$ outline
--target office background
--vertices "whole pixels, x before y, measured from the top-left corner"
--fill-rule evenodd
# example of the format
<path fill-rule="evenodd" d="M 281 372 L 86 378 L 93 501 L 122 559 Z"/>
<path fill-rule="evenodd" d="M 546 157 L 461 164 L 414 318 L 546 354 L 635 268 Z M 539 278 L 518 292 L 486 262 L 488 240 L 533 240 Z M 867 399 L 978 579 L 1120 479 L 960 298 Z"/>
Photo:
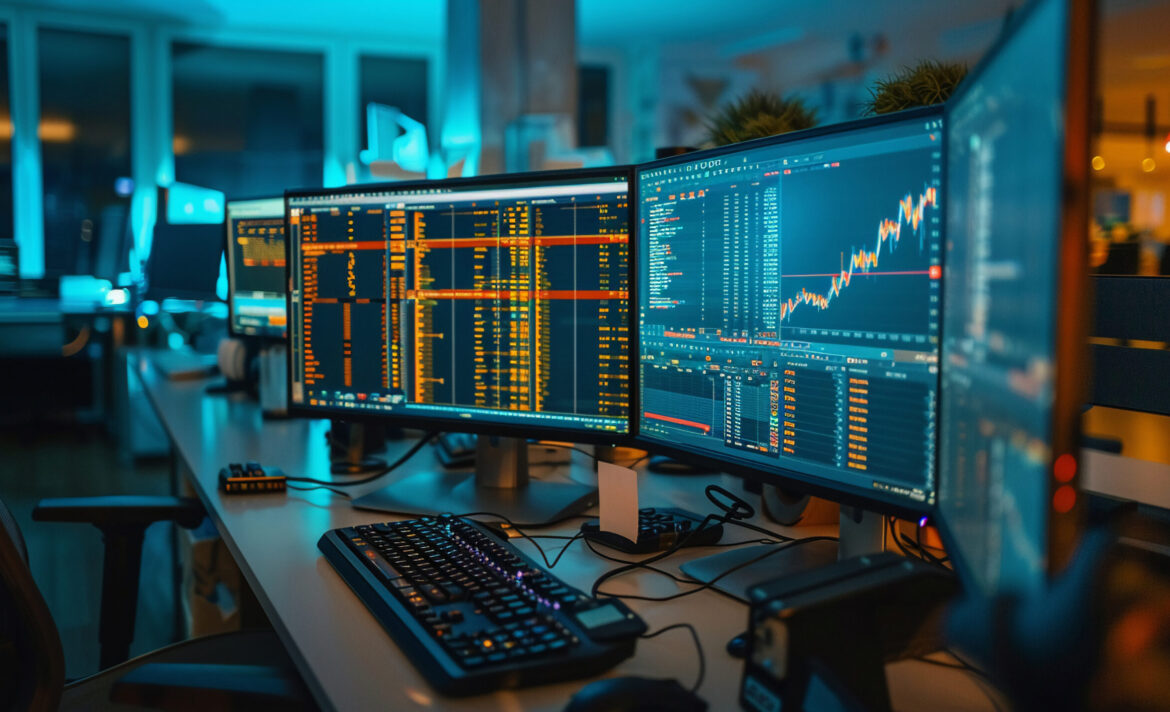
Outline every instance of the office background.
<path fill-rule="evenodd" d="M 712 17 L 706 8 L 686 9 L 669 2 L 556 1 L 537 9 L 518 2 L 288 3 L 209 1 L 180 3 L 53 1 L 0 4 L 0 238 L 17 241 L 20 275 L 44 295 L 57 292 L 61 276 L 94 274 L 105 223 L 129 218 L 134 247 L 110 277 L 133 279 L 150 250 L 160 187 L 170 189 L 176 221 L 221 221 L 225 199 L 279 192 L 289 186 L 330 186 L 408 176 L 487 173 L 517 166 L 598 165 L 647 160 L 662 146 L 702 144 L 705 121 L 716 108 L 754 88 L 800 95 L 826 124 L 857 117 L 875 79 L 922 58 L 975 62 L 993 41 L 1012 3 L 853 3 L 847 13 L 814 3 L 736 2 Z M 1170 234 L 1165 202 L 1170 166 L 1170 61 L 1160 29 L 1170 20 L 1170 8 L 1159 2 L 1104 1 L 1099 85 L 1102 89 L 1094 159 L 1097 266 L 1123 273 L 1158 274 Z M 131 469 L 105 437 L 104 411 L 61 398 L 59 409 L 9 409 L 1 459 L 5 489 L 33 500 L 56 492 L 168 489 L 166 459 L 137 458 Z M 70 676 L 93 671 L 97 590 L 77 591 L 53 573 L 63 560 L 91 570 L 85 580 L 96 582 L 100 544 L 78 524 L 76 535 L 31 542 L 34 569 L 66 637 Z M 369 145 L 371 103 L 394 110 L 426 127 L 423 145 L 406 143 L 396 161 L 392 147 Z M 144 588 L 144 605 L 135 649 L 150 650 L 170 640 L 173 612 Z M 548 53 L 547 61 L 532 66 L 533 87 L 484 82 L 500 91 L 476 95 L 474 78 L 504 76 L 531 58 L 519 48 Z M 493 53 L 488 41 L 527 14 L 543 21 L 526 42 L 501 42 L 509 51 Z M 1109 263 L 1110 243 L 1138 243 L 1137 258 Z M 375 110 L 373 117 L 405 135 L 416 125 Z M 169 567 L 167 546 L 158 545 L 146 572 Z M 555 150 L 536 157 L 526 147 L 550 136 Z M 80 380 L 52 385 L 63 391 L 92 387 Z M 167 587 L 169 579 L 155 576 L 145 585 Z"/>

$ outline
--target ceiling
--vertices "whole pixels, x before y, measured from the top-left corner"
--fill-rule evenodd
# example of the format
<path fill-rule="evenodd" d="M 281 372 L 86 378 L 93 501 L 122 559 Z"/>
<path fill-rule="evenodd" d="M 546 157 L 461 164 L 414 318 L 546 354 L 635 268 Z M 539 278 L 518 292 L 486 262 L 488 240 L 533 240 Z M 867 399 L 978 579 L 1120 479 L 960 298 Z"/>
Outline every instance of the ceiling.
<path fill-rule="evenodd" d="M 899 63 L 925 56 L 976 60 L 999 29 L 1005 12 L 1020 0 L 939 1 L 933 0 L 840 0 L 830 3 L 801 0 L 739 0 L 717 4 L 695 0 L 577 0 L 579 43 L 584 47 L 664 46 L 664 56 L 700 51 L 732 59 L 752 58 L 749 66 L 771 65 L 777 77 L 815 75 L 845 60 L 851 36 L 884 37 L 890 48 L 889 58 Z M 447 0 L 316 0 L 308 3 L 277 0 L 11 0 L 0 4 L 59 9 L 90 14 L 143 18 L 215 29 L 284 31 L 323 35 L 386 39 L 393 34 L 416 45 L 442 42 Z M 1143 122 L 1145 96 L 1152 91 L 1159 99 L 1164 123 L 1170 124 L 1170 48 L 1163 29 L 1170 25 L 1170 4 L 1162 0 L 1101 0 L 1105 18 L 1101 28 L 1101 91 L 1105 99 L 1106 122 Z"/>

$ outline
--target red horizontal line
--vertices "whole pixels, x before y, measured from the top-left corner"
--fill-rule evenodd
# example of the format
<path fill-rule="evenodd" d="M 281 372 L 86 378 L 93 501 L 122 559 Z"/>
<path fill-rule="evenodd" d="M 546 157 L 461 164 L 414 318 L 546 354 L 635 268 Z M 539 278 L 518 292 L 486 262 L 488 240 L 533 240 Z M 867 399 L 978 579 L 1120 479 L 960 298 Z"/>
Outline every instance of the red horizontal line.
<path fill-rule="evenodd" d="M 407 290 L 407 299 L 473 299 L 528 300 L 534 298 L 538 300 L 583 300 L 628 299 L 628 292 L 621 290 L 535 290 L 470 290 L 447 289 L 443 290 Z"/>
<path fill-rule="evenodd" d="M 705 433 L 710 430 L 710 426 L 704 424 L 668 416 L 653 413 L 646 411 L 643 415 L 647 418 L 683 425 L 700 429 Z"/>
<path fill-rule="evenodd" d="M 915 271 L 891 271 L 879 272 L 875 271 L 869 272 L 858 272 L 854 274 L 854 278 L 865 276 L 888 276 L 911 275 L 929 275 L 929 270 L 917 270 Z M 781 278 L 824 277 L 836 277 L 840 276 L 840 272 L 834 273 L 798 274 L 782 274 Z"/>

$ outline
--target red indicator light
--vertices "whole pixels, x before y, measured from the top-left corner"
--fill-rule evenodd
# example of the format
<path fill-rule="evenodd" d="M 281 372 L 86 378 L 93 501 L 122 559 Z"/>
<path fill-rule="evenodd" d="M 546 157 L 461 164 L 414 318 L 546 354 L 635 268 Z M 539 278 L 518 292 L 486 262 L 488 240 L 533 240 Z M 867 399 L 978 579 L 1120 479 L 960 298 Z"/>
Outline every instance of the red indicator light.
<path fill-rule="evenodd" d="M 1053 469 L 1054 476 L 1060 483 L 1068 483 L 1072 481 L 1076 474 L 1077 470 L 1077 462 L 1074 456 L 1070 453 L 1066 453 L 1057 458 L 1054 464 Z"/>
<path fill-rule="evenodd" d="M 940 265 L 931 265 L 929 268 L 929 279 L 940 279 L 942 275 L 942 270 Z"/>
<path fill-rule="evenodd" d="M 1076 491 L 1071 485 L 1063 485 L 1056 490 L 1053 496 L 1053 510 L 1061 514 L 1069 513 L 1073 508 L 1076 502 Z"/>

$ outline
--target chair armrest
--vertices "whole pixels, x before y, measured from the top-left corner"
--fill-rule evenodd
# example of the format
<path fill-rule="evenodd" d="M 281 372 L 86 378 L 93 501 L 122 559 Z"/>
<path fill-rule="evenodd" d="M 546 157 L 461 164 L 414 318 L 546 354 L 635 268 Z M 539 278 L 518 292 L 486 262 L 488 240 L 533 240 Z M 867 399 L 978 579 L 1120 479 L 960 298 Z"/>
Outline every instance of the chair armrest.
<path fill-rule="evenodd" d="M 309 709 L 307 690 L 295 675 L 281 668 L 259 665 L 192 664 L 188 663 L 148 663 L 135 668 L 112 685 L 110 702 L 143 705 L 164 709 L 170 708 L 177 702 L 185 709 L 244 708 L 240 705 L 258 705 L 267 708 L 277 706 L 282 710 Z"/>
<path fill-rule="evenodd" d="M 168 496 L 139 496 L 119 495 L 107 496 L 42 499 L 31 514 L 34 521 L 88 523 L 99 527 L 125 525 L 146 525 L 159 521 L 172 521 L 187 529 L 197 527 L 206 515 L 203 506 L 197 499 Z"/>

